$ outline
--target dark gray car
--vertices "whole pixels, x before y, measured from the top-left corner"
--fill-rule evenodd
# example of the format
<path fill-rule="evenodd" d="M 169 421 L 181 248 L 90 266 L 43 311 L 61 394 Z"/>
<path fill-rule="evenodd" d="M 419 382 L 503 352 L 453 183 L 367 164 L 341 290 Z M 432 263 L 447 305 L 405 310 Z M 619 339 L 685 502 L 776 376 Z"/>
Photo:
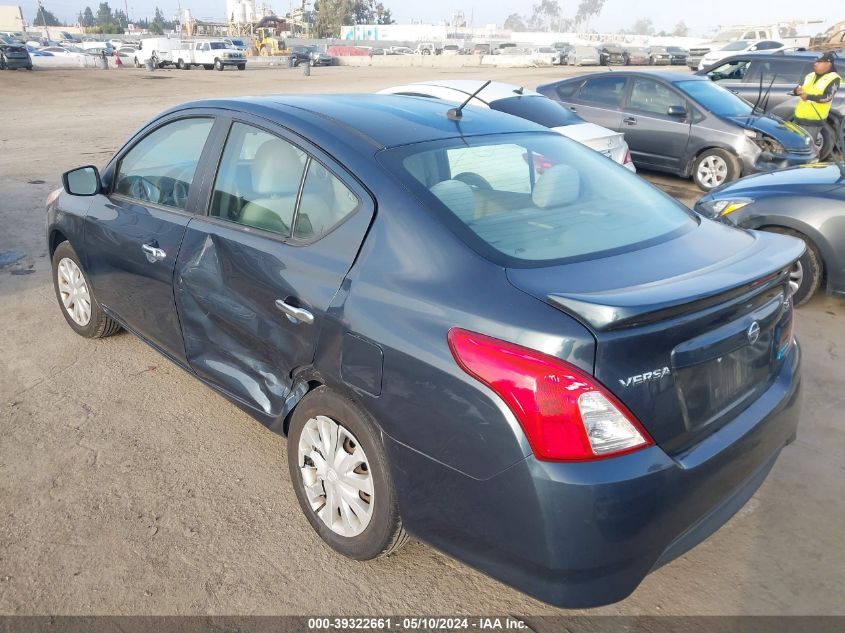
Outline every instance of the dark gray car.
<path fill-rule="evenodd" d="M 768 230 L 801 238 L 807 246 L 805 253 L 796 264 L 791 273 L 795 305 L 806 303 L 822 283 L 829 293 L 845 298 L 845 162 L 834 164 L 817 164 L 746 178 L 714 191 L 700 199 L 694 209 L 705 217 L 743 228 Z"/>
<path fill-rule="evenodd" d="M 703 77 L 693 77 L 674 72 L 617 72 L 583 76 L 539 86 L 537 91 L 565 105 L 588 121 L 624 133 L 637 167 L 673 173 L 683 177 L 692 177 L 697 186 L 707 191 L 747 174 L 773 170 L 818 161 L 818 154 L 810 136 L 801 128 L 772 115 L 753 110 L 747 102 Z"/>
<path fill-rule="evenodd" d="M 793 115 L 798 99 L 792 92 L 795 87 L 803 83 L 805 76 L 813 70 L 813 61 L 819 57 L 819 52 L 797 51 L 786 53 L 745 53 L 720 60 L 717 64 L 703 69 L 695 74 L 704 76 L 750 102 L 787 120 Z M 845 118 L 845 92 L 840 91 L 834 98 L 827 125 L 822 128 L 817 144 L 821 160 L 825 160 L 834 148 L 837 128 Z M 841 64 L 845 66 L 845 57 L 841 57 Z"/>
<path fill-rule="evenodd" d="M 0 41 L 0 70 L 10 70 L 23 69 L 32 70 L 33 66 L 31 58 L 25 45 L 16 43 L 7 43 L 4 41 Z"/>

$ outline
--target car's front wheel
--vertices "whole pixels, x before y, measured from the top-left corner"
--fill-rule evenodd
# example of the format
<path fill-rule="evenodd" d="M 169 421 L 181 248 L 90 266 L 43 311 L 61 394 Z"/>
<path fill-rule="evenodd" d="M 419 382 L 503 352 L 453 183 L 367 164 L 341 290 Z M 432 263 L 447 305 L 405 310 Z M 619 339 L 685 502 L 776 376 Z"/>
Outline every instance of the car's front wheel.
<path fill-rule="evenodd" d="M 408 541 L 399 514 L 396 495 L 383 446 L 374 420 L 355 404 L 326 387 L 318 387 L 303 398 L 294 411 L 288 431 L 288 461 L 291 478 L 298 501 L 310 524 L 328 545 L 343 555 L 358 560 L 367 560 L 390 554 Z"/>
<path fill-rule="evenodd" d="M 695 183 L 702 190 L 707 191 L 738 178 L 741 172 L 740 164 L 738 158 L 726 150 L 716 148 L 712 148 L 701 153 L 696 159 L 693 165 L 692 175 Z"/>
<path fill-rule="evenodd" d="M 807 247 L 801 258 L 795 263 L 790 271 L 790 278 L 789 283 L 794 305 L 799 306 L 808 302 L 819 288 L 823 275 L 823 262 L 816 246 L 805 235 L 787 228 L 777 227 L 770 227 L 764 230 L 776 233 L 792 236 L 802 240 Z"/>
<path fill-rule="evenodd" d="M 104 313 L 97 302 L 78 257 L 68 241 L 64 241 L 57 246 L 52 259 L 52 267 L 55 292 L 66 321 L 76 333 L 87 338 L 99 338 L 112 335 L 120 330 L 119 324 Z"/>

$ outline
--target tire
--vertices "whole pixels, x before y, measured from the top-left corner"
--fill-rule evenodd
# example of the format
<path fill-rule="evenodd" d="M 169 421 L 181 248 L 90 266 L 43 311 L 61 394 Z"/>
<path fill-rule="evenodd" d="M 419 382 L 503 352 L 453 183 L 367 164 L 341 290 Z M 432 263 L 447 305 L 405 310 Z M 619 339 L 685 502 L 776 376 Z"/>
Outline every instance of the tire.
<path fill-rule="evenodd" d="M 728 151 L 717 148 L 712 148 L 702 152 L 694 161 L 692 172 L 693 181 L 702 191 L 709 191 L 716 187 L 735 180 L 740 176 L 741 170 L 738 158 Z"/>
<path fill-rule="evenodd" d="M 222 62 L 218 59 L 214 61 L 214 69 L 218 71 L 222 71 L 224 70 L 224 66 Z"/>
<path fill-rule="evenodd" d="M 178 59 L 178 60 L 176 65 L 178 69 L 182 70 L 186 70 L 187 68 L 182 58 Z"/>
<path fill-rule="evenodd" d="M 798 261 L 790 273 L 790 285 L 794 287 L 792 298 L 796 307 L 803 305 L 808 302 L 819 288 L 823 276 L 824 268 L 823 261 L 817 248 L 806 236 L 796 231 L 781 227 L 766 227 L 762 229 L 774 233 L 793 236 L 800 239 L 806 244 L 806 251 Z"/>
<path fill-rule="evenodd" d="M 237 69 L 240 71 L 241 71 L 245 70 L 246 66 L 245 62 L 237 65 Z"/>
<path fill-rule="evenodd" d="M 203 64 L 203 68 L 206 70 L 211 70 L 213 69 L 213 65 L 207 64 Z"/>
<path fill-rule="evenodd" d="M 97 302 L 78 257 L 68 241 L 64 241 L 57 246 L 52 258 L 52 266 L 53 282 L 56 295 L 62 313 L 69 326 L 79 335 L 88 338 L 101 338 L 113 335 L 121 329 L 119 324 L 104 313 Z M 88 299 L 89 315 L 87 322 L 77 322 L 71 314 L 71 308 L 66 307 L 65 301 L 62 296 L 62 284 L 59 277 L 66 278 L 64 274 L 74 267 L 78 271 Z M 79 300 L 81 306 L 86 303 L 83 298 Z M 77 300 L 73 300 L 73 306 L 77 305 Z M 67 260 L 71 261 L 73 266 L 68 265 Z"/>
<path fill-rule="evenodd" d="M 391 475 L 378 428 L 372 418 L 355 404 L 326 387 L 318 387 L 304 397 L 294 410 L 288 432 L 288 462 L 292 485 L 303 512 L 314 530 L 334 551 L 356 560 L 369 560 L 390 554 L 406 543 L 408 539 L 400 517 Z M 337 475 L 334 469 L 324 470 L 326 476 L 321 478 L 318 473 L 320 451 L 311 449 L 316 430 L 338 424 L 336 430 L 347 436 L 334 453 L 342 451 L 347 455 L 361 453 L 357 459 L 366 458 L 347 473 L 356 475 L 350 480 L 357 482 L 369 475 L 371 495 L 361 492 L 351 498 L 356 507 L 365 508 L 365 512 L 357 513 L 350 510 L 350 505 L 346 504 L 347 516 L 355 518 L 369 510 L 369 516 L 365 526 L 361 529 L 360 523 L 356 524 L 359 531 L 348 536 L 341 534 L 345 524 L 342 508 L 321 516 L 331 490 L 340 490 L 341 486 L 325 488 L 329 481 L 344 481 L 344 475 Z M 341 500 L 350 499 L 349 495 L 354 493 L 354 489 L 347 485 L 344 490 L 353 490 L 335 497 Z M 310 487 L 313 503 L 306 491 L 306 478 L 314 480 Z M 336 528 L 330 527 L 326 521 L 335 521 Z M 306 448 L 300 458 L 300 443 Z M 357 463 L 354 459 L 348 468 Z M 323 444 L 318 442 L 321 452 Z M 315 456 L 312 462 L 309 454 Z"/>
<path fill-rule="evenodd" d="M 293 60 L 293 67 L 298 67 L 300 63 L 299 59 L 295 58 Z"/>
<path fill-rule="evenodd" d="M 310 60 L 310 62 L 309 62 L 311 67 L 316 67 L 316 61 L 314 60 Z"/>
<path fill-rule="evenodd" d="M 134 60 L 134 67 L 137 68 L 141 68 L 142 66 L 137 57 L 135 57 Z"/>
<path fill-rule="evenodd" d="M 819 140 L 816 144 L 819 150 L 819 160 L 823 161 L 828 159 L 833 150 L 835 145 L 836 133 L 834 128 L 835 122 L 831 126 L 831 120 L 820 128 L 819 136 Z"/>

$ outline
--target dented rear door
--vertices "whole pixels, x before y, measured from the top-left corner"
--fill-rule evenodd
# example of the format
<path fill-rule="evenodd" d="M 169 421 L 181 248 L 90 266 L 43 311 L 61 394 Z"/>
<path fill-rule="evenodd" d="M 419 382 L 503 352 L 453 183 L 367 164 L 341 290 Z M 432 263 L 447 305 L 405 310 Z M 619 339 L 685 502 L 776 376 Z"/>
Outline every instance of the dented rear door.
<path fill-rule="evenodd" d="M 359 199 L 356 208 L 324 234 L 308 239 L 277 235 L 209 215 L 192 219 L 188 225 L 177 262 L 174 283 L 177 309 L 182 329 L 188 363 L 199 376 L 266 417 L 278 417 L 283 411 L 284 401 L 291 388 L 295 370 L 311 364 L 326 314 L 361 246 L 374 212 L 372 199 L 342 168 L 331 164 L 321 155 L 318 160 L 309 147 L 306 157 L 314 167 L 329 170 Z M 298 213 L 307 214 L 311 206 L 307 195 L 298 194 Z"/>

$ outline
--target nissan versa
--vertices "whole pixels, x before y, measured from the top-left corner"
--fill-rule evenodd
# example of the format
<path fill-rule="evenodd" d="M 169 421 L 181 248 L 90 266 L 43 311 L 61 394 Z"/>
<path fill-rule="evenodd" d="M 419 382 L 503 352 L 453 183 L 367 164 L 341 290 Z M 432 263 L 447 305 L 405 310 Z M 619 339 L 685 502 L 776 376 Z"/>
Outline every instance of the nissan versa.
<path fill-rule="evenodd" d="M 371 559 L 396 550 L 411 535 L 543 601 L 566 608 L 617 602 L 631 593 L 646 575 L 709 536 L 750 498 L 796 433 L 799 414 L 799 348 L 794 339 L 788 272 L 805 247 L 794 237 L 736 229 L 696 215 L 625 169 L 558 133 L 504 113 L 411 97 L 381 95 L 306 95 L 192 102 L 165 112 L 131 138 L 101 171 L 91 165 L 68 172 L 47 203 L 47 236 L 58 302 L 69 327 L 87 338 L 103 337 L 124 327 L 287 439 L 291 483 L 307 520 L 330 547 L 357 560 Z"/>

